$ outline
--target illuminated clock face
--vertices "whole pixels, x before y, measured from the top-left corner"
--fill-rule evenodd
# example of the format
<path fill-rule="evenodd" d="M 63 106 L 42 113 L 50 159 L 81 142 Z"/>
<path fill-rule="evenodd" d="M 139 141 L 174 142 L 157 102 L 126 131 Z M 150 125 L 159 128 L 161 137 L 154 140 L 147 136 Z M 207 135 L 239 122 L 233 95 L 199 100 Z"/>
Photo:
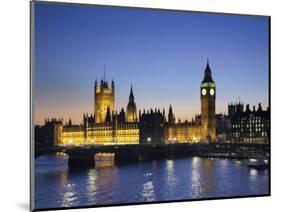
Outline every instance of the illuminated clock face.
<path fill-rule="evenodd" d="M 206 89 L 202 89 L 202 95 L 205 96 L 207 92 L 206 93 Z"/>
<path fill-rule="evenodd" d="M 215 92 L 213 88 L 211 88 L 210 91 L 210 95 L 213 96 Z"/>

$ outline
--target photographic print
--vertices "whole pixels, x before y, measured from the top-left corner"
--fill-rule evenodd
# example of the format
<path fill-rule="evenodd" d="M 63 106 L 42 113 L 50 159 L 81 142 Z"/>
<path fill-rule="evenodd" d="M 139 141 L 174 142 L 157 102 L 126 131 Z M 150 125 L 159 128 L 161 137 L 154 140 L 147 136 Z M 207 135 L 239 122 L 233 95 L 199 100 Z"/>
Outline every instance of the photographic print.
<path fill-rule="evenodd" d="M 31 130 L 32 134 L 31 149 L 31 200 L 32 210 L 44 210 L 68 208 L 96 207 L 114 205 L 140 204 L 245 197 L 270 196 L 270 17 L 264 16 L 215 13 L 79 4 L 41 2 L 31 1 L 31 87 L 32 103 Z"/>

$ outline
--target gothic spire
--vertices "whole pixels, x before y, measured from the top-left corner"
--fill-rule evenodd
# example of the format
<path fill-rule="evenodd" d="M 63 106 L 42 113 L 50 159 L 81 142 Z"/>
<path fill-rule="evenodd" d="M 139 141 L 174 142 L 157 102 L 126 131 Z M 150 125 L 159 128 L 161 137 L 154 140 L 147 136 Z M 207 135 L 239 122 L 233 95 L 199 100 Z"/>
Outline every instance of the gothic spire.
<path fill-rule="evenodd" d="M 130 95 L 129 98 L 129 102 L 134 102 L 134 98 L 132 85 L 131 83 Z"/>
<path fill-rule="evenodd" d="M 130 93 L 129 97 L 129 101 L 127 105 L 126 112 L 126 121 L 129 122 L 136 122 L 137 120 L 137 110 L 136 105 L 134 101 L 134 97 L 133 92 L 132 83 L 131 85 Z"/>
<path fill-rule="evenodd" d="M 209 59 L 207 59 L 207 64 L 205 70 L 204 78 L 202 82 L 202 83 L 206 83 L 205 82 L 207 83 L 210 82 L 214 83 L 214 82 L 212 78 L 211 69 L 209 63 Z"/>
<path fill-rule="evenodd" d="M 175 122 L 175 118 L 172 110 L 172 106 L 170 105 L 169 109 L 168 118 L 168 122 L 169 124 L 173 124 Z"/>
<path fill-rule="evenodd" d="M 172 107 L 170 103 L 169 112 L 170 113 L 172 113 Z"/>

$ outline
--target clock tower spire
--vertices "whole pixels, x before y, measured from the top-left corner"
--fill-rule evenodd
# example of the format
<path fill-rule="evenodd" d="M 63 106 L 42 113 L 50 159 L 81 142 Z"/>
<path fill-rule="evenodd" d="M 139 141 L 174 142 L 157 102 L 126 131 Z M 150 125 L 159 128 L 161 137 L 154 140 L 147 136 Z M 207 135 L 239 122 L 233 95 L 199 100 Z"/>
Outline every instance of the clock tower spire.
<path fill-rule="evenodd" d="M 215 108 L 216 92 L 216 88 L 215 83 L 212 78 L 211 68 L 210 67 L 209 62 L 207 59 L 207 64 L 205 69 L 204 78 L 202 82 L 200 88 L 201 94 L 201 140 L 204 141 L 208 140 L 211 141 L 215 141 L 216 137 L 215 116 Z"/>

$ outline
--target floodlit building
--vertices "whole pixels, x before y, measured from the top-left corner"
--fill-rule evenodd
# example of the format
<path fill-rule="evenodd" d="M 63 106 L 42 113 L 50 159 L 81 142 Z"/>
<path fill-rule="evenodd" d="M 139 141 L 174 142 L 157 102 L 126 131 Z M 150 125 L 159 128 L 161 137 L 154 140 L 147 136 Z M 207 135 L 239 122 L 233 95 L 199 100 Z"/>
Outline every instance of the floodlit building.
<path fill-rule="evenodd" d="M 215 113 L 216 91 L 215 81 L 213 81 L 209 62 L 207 62 L 203 80 L 200 86 L 201 108 L 201 115 L 198 115 L 190 121 L 182 121 L 180 120 L 176 121 L 171 104 L 168 115 L 166 120 L 165 109 L 161 113 L 160 109 L 144 111 L 137 116 L 137 108 L 133 92 L 133 87 L 131 86 L 128 103 L 126 109 L 126 113 L 123 107 L 119 112 L 115 111 L 115 85 L 113 79 L 110 87 L 105 77 L 98 84 L 97 79 L 94 84 L 94 114 L 84 114 L 82 125 L 75 125 L 70 121 L 64 125 L 60 122 L 56 123 L 55 138 L 56 138 L 55 145 L 112 145 L 135 144 L 184 143 L 188 143 L 212 141 L 216 141 L 216 118 Z"/>
<path fill-rule="evenodd" d="M 99 87 L 97 81 L 95 81 L 94 98 L 94 115 L 84 114 L 83 119 L 83 124 L 79 125 L 75 125 L 69 124 L 65 125 L 62 129 L 62 137 L 60 145 L 111 145 L 134 144 L 139 144 L 139 125 L 137 121 L 136 109 L 136 105 L 134 101 L 133 91 L 131 86 L 131 89 L 128 106 L 127 107 L 127 115 L 126 117 L 123 107 L 120 112 L 114 111 L 114 104 L 115 100 L 114 89 L 115 91 L 114 80 L 111 84 L 111 88 L 109 88 L 108 83 L 105 79 L 102 79 Z"/>
<path fill-rule="evenodd" d="M 215 114 L 216 92 L 216 88 L 215 83 L 212 78 L 211 68 L 208 61 L 205 69 L 203 81 L 201 83 L 200 87 L 201 109 L 201 115 L 196 117 L 190 122 L 186 121 L 182 122 L 179 120 L 175 124 L 175 117 L 173 113 L 172 106 L 170 105 L 168 117 L 168 121 L 165 125 L 164 130 L 164 140 L 168 143 L 181 143 L 205 141 L 216 141 L 216 119 Z"/>

